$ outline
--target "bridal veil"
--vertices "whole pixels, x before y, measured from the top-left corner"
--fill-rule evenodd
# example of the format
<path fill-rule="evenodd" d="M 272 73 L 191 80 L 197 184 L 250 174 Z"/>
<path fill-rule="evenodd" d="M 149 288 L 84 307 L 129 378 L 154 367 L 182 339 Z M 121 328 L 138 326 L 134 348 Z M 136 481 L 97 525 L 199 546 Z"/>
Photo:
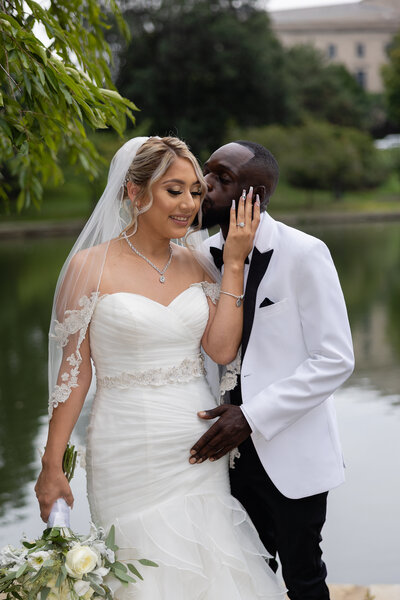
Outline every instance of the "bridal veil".
<path fill-rule="evenodd" d="M 53 409 L 68 399 L 73 389 L 79 386 L 80 369 L 82 358 L 80 351 L 82 343 L 85 339 L 96 303 L 101 293 L 100 284 L 110 242 L 132 223 L 132 205 L 125 200 L 125 181 L 128 170 L 141 146 L 150 138 L 146 137 L 136 137 L 125 143 L 116 153 L 111 162 L 106 187 L 94 210 L 79 236 L 68 256 L 59 275 L 54 297 L 49 334 L 49 418 L 51 418 Z M 190 241 L 189 246 L 199 261 L 215 281 L 220 274 L 201 252 L 202 231 L 189 236 Z"/>

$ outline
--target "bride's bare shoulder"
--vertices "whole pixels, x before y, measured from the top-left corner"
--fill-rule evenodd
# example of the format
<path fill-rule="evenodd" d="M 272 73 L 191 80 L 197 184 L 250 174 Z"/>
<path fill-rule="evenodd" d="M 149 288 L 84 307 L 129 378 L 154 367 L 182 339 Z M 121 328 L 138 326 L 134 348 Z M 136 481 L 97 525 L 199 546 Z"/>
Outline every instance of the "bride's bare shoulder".
<path fill-rule="evenodd" d="M 173 252 L 173 256 L 177 259 L 181 261 L 191 261 L 193 257 L 192 254 L 188 248 L 177 244 L 173 242 L 171 242 L 171 244 Z"/>
<path fill-rule="evenodd" d="M 207 272 L 202 264 L 197 259 L 195 254 L 188 248 L 174 244 L 172 244 L 173 248 L 174 256 L 179 263 L 182 269 L 187 269 L 187 271 L 191 273 L 191 276 L 194 281 L 204 281 L 213 282 L 213 280 Z"/>
<path fill-rule="evenodd" d="M 111 248 L 113 241 L 111 241 L 80 250 L 73 255 L 70 260 L 65 275 L 65 281 L 75 280 L 77 282 L 85 282 L 85 286 L 89 289 L 92 284 L 95 289 L 96 287 L 100 276 L 103 270 L 106 256 L 109 248 Z"/>
<path fill-rule="evenodd" d="M 103 260 L 106 253 L 113 248 L 117 240 L 112 239 L 110 242 L 106 242 L 96 245 L 92 246 L 88 248 L 80 250 L 71 258 L 70 264 L 77 266 L 83 266 L 90 258 L 90 262 L 97 259 Z"/>

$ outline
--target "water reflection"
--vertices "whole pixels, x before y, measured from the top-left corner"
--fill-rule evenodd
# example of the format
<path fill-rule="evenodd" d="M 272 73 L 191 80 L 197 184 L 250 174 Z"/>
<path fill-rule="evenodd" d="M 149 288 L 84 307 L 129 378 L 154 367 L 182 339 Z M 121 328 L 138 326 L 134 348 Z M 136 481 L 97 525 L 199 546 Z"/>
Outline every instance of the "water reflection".
<path fill-rule="evenodd" d="M 391 479 L 397 468 L 400 454 L 396 434 L 400 413 L 397 408 L 400 401 L 400 225 L 394 223 L 302 228 L 324 240 L 330 248 L 338 270 L 348 307 L 356 354 L 356 370 L 349 383 L 338 395 L 339 416 L 346 455 L 349 464 L 348 483 L 332 494 L 332 511 L 326 533 L 327 553 L 334 581 L 362 583 L 397 582 L 399 569 L 394 566 L 398 536 L 390 541 L 390 523 L 397 518 L 397 509 L 388 504 L 387 496 L 399 498 Z M 2 284 L 0 307 L 1 338 L 0 387 L 0 547 L 7 542 L 17 543 L 23 529 L 33 536 L 42 530 L 32 486 L 39 468 L 38 448 L 45 442 L 47 403 L 47 334 L 53 291 L 59 270 L 72 244 L 72 239 L 46 240 L 3 242 L 0 246 L 0 273 Z M 82 532 L 87 530 L 88 514 L 85 498 L 83 471 L 79 471 L 74 483 L 75 502 L 84 508 L 73 516 L 73 525 Z M 377 542 L 368 541 L 368 531 L 375 532 L 386 528 L 385 549 L 379 561 L 374 550 Z M 356 506 L 365 501 L 366 494 L 369 500 L 367 514 L 361 516 Z M 84 441 L 84 419 L 75 434 L 79 440 Z M 354 545 L 345 537 L 353 522 Z M 387 416 L 386 405 L 392 406 L 396 418 Z M 379 451 L 370 446 L 368 436 L 372 436 Z M 385 468 L 372 462 L 378 455 Z M 384 472 L 387 479 L 386 486 L 379 478 Z M 364 423 L 365 431 L 359 432 L 359 423 Z M 374 555 L 373 565 L 368 559 Z M 350 547 L 354 555 L 348 556 Z"/>
<path fill-rule="evenodd" d="M 324 240 L 330 249 L 338 270 L 346 300 L 352 331 L 356 357 L 356 370 L 351 381 L 367 378 L 383 394 L 400 394 L 400 377 L 399 373 L 400 359 L 400 225 L 396 223 L 388 224 L 363 225 L 336 227 L 309 227 L 308 231 Z"/>
<path fill-rule="evenodd" d="M 47 341 L 49 318 L 53 291 L 59 270 L 71 241 L 63 240 L 44 240 L 40 241 L 21 241 L 14 243 L 3 243 L 0 247 L 0 272 L 2 288 L 0 320 L 1 324 L 2 356 L 0 363 L 0 409 L 2 417 L 0 421 L 0 517 L 10 504 L 16 508 L 25 505 L 24 484 L 36 476 L 34 440 L 38 430 L 40 417 L 46 412 L 47 384 Z"/>

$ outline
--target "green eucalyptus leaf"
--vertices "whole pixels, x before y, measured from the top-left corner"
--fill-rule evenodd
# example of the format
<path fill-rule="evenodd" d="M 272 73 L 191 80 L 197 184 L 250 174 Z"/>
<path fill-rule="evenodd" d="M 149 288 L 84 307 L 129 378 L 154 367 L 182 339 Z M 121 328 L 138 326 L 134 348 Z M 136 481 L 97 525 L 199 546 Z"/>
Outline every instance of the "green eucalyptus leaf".
<path fill-rule="evenodd" d="M 16 573 L 15 578 L 17 579 L 23 575 L 26 571 L 28 567 L 28 563 L 26 561 L 25 563 L 21 565 Z"/>
<path fill-rule="evenodd" d="M 115 546 L 115 527 L 116 526 L 112 525 L 106 538 L 105 543 L 108 548 L 113 549 Z"/>
<path fill-rule="evenodd" d="M 105 596 L 106 593 L 103 587 L 92 581 L 91 582 L 91 586 L 96 593 L 101 596 Z"/>
<path fill-rule="evenodd" d="M 115 577 L 125 584 L 132 583 L 135 581 L 131 577 L 124 572 L 116 570 L 118 571 L 113 571 Z"/>
<path fill-rule="evenodd" d="M 127 565 L 130 571 L 140 579 L 143 580 L 143 578 L 139 571 L 138 570 L 133 564 L 129 563 Z"/>
<path fill-rule="evenodd" d="M 113 564 L 113 570 L 119 570 L 123 572 L 127 572 L 127 567 L 122 563 L 118 561 L 115 561 Z"/>
<path fill-rule="evenodd" d="M 40 595 L 40 600 L 46 600 L 48 595 L 50 592 L 50 588 L 46 587 L 42 589 Z"/>
<path fill-rule="evenodd" d="M 143 565 L 153 567 L 157 567 L 160 566 L 156 563 L 150 560 L 146 559 L 139 559 L 139 561 L 138 562 Z"/>

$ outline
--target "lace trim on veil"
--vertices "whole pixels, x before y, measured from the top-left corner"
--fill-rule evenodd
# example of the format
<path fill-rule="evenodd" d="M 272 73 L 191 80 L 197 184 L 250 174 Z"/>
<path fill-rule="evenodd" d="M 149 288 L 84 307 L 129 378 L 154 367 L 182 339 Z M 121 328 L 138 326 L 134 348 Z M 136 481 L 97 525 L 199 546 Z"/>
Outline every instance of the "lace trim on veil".
<path fill-rule="evenodd" d="M 78 387 L 78 383 L 79 369 L 82 362 L 82 357 L 80 353 L 80 346 L 85 338 L 88 326 L 91 320 L 94 309 L 99 296 L 99 292 L 92 292 L 89 298 L 85 295 L 79 299 L 78 305 L 82 307 L 81 309 L 67 310 L 63 322 L 55 320 L 54 333 L 49 336 L 55 339 L 59 348 L 64 348 L 68 343 L 70 336 L 76 333 L 79 333 L 75 351 L 65 359 L 71 367 L 69 371 L 63 372 L 60 376 L 62 383 L 55 386 L 49 398 L 49 418 L 51 418 L 53 411 L 60 403 L 64 403 L 69 397 L 73 388 Z"/>

